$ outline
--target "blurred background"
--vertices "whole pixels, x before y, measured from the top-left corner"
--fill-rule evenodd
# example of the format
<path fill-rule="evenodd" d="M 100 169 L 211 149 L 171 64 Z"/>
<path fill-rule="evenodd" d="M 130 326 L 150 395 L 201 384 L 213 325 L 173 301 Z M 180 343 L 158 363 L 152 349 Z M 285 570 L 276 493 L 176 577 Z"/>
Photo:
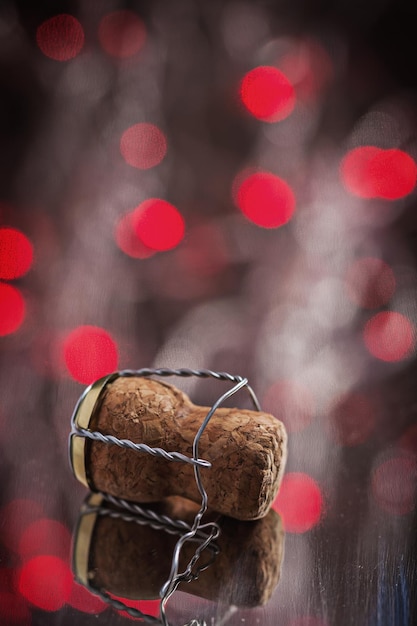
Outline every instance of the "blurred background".
<path fill-rule="evenodd" d="M 0 10 L 0 460 L 2 475 L 0 498 L 0 623 L 9 626 L 124 624 L 130 619 L 94 599 L 73 582 L 69 562 L 71 535 L 86 490 L 73 479 L 66 454 L 71 411 L 84 387 L 104 374 L 123 368 L 160 367 L 209 368 L 247 376 L 265 409 L 284 421 L 289 433 L 289 457 L 283 485 L 274 507 L 282 516 L 287 535 L 282 579 L 267 606 L 243 611 L 178 593 L 169 604 L 174 625 L 202 615 L 210 624 L 261 624 L 273 626 L 401 626 L 415 623 L 417 442 L 416 339 L 416 110 L 417 64 L 414 41 L 417 8 L 404 1 L 377 0 L 352 2 L 173 0 L 169 2 L 99 0 L 24 3 L 3 1 Z M 211 405 L 224 389 L 221 382 L 173 380 L 198 404 Z"/>

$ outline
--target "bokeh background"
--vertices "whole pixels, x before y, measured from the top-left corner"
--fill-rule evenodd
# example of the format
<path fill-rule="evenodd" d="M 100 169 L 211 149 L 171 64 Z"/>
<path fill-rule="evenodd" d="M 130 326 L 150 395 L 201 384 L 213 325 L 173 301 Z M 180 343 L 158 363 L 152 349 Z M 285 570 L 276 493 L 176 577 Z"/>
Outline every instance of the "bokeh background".
<path fill-rule="evenodd" d="M 106 606 L 73 583 L 69 562 L 71 533 L 86 491 L 72 479 L 66 453 L 71 410 L 86 384 L 115 369 L 153 366 L 209 368 L 247 376 L 265 409 L 283 420 L 289 432 L 289 458 L 284 482 L 274 508 L 281 513 L 287 533 L 282 580 L 267 606 L 245 612 L 178 593 L 170 605 L 173 624 L 204 616 L 208 624 L 258 624 L 290 626 L 401 626 L 415 623 L 415 548 L 417 464 L 416 385 L 416 100 L 415 9 L 409 3 L 374 0 L 368 2 L 152 1 L 5 2 L 0 7 L 0 390 L 0 624 L 7 626 L 126 624 L 129 618 Z M 177 382 L 197 403 L 209 405 L 221 394 L 222 383 L 191 379 Z M 249 584 L 250 572 L 237 572 L 235 584 Z M 156 612 L 154 604 L 139 607 Z"/>

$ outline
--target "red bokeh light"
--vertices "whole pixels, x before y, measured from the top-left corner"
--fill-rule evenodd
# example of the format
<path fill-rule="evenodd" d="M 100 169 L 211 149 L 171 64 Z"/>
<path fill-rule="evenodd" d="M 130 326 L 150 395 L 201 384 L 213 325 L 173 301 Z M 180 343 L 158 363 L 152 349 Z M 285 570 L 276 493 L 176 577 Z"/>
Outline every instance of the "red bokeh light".
<path fill-rule="evenodd" d="M 80 53 L 84 44 L 84 33 L 83 28 L 78 20 L 71 15 L 65 14 L 59 14 L 45 21 L 37 28 L 36 39 L 39 49 L 49 58 L 59 61 L 66 61 L 72 59 Z"/>
<path fill-rule="evenodd" d="M 3 544 L 10 550 L 17 553 L 19 552 L 19 545 L 22 534 L 27 527 L 35 521 L 42 517 L 44 513 L 41 505 L 36 501 L 28 499 L 14 499 L 0 509 L 0 526 L 1 530 L 0 539 Z"/>
<path fill-rule="evenodd" d="M 357 260 L 350 266 L 346 274 L 346 286 L 348 295 L 352 301 L 364 308 L 370 309 L 379 307 L 385 304 L 390 300 L 394 293 L 396 285 L 395 275 L 391 267 L 379 258 L 365 257 Z"/>
<path fill-rule="evenodd" d="M 71 546 L 71 534 L 67 527 L 55 520 L 44 518 L 34 522 L 26 528 L 21 537 L 19 544 L 19 553 L 25 559 L 42 554 L 54 555 L 66 561 L 69 561 L 70 550 Z"/>
<path fill-rule="evenodd" d="M 158 600 L 144 600 L 140 601 L 140 610 L 143 612 L 153 616 L 158 617 L 159 616 L 160 606 L 160 601 Z"/>
<path fill-rule="evenodd" d="M 383 361 L 390 362 L 394 362 L 399 361 L 409 356 L 414 351 L 416 331 L 414 326 L 407 317 L 397 312 L 385 311 L 377 314 L 370 319 L 366 324 L 363 332 L 363 336 L 366 347 L 371 355 Z"/>
<path fill-rule="evenodd" d="M 371 167 L 371 171 L 375 180 L 375 186 L 378 197 L 384 198 L 388 200 L 393 200 L 401 198 L 411 193 L 415 187 L 417 175 L 417 170 L 416 163 L 409 154 L 397 149 L 383 150 L 372 160 Z"/>
<path fill-rule="evenodd" d="M 150 249 L 143 243 L 135 232 L 133 219 L 134 217 L 133 212 L 130 212 L 121 217 L 119 221 L 117 222 L 115 230 L 115 240 L 119 248 L 127 255 L 136 259 L 145 259 L 155 254 L 155 250 Z"/>
<path fill-rule="evenodd" d="M 274 67 L 270 66 L 259 66 L 248 72 L 244 77 L 240 86 L 240 96 L 243 103 L 247 110 L 255 117 L 260 120 L 272 123 L 279 121 L 289 116 L 293 110 L 295 105 L 295 92 L 293 86 L 285 75 L 281 71 Z"/>
<path fill-rule="evenodd" d="M 25 316 L 25 301 L 19 290 L 13 286 L 4 283 L 0 283 L 0 336 L 4 336 L 13 333 L 20 327 L 24 320 Z"/>
<path fill-rule="evenodd" d="M 26 603 L 21 596 L 11 592 L 0 589 L 0 601 L 1 623 L 5 626 L 30 626 L 31 622 L 31 612 Z"/>
<path fill-rule="evenodd" d="M 247 218 L 257 225 L 266 228 L 276 228 L 285 224 L 290 220 L 295 210 L 295 199 L 294 194 L 290 186 L 282 179 L 268 172 L 257 172 L 248 176 L 242 180 L 238 177 L 235 184 L 236 192 L 234 193 L 236 205 Z"/>
<path fill-rule="evenodd" d="M 134 231 L 139 238 L 147 247 L 157 251 L 162 251 L 169 250 L 177 246 L 183 238 L 185 230 L 184 220 L 176 207 L 166 201 L 155 198 L 151 198 L 141 203 L 135 210 L 133 214 L 133 225 Z"/>
<path fill-rule="evenodd" d="M 280 67 L 295 89 L 297 98 L 309 101 L 318 97 L 325 86 L 330 80 L 334 72 L 333 63 L 328 53 L 325 49 L 319 42 L 312 39 L 307 39 L 294 44 L 291 49 L 280 61 Z"/>
<path fill-rule="evenodd" d="M 29 239 L 23 233 L 16 229 L 12 228 L 0 228 L 0 278 L 8 280 L 17 278 L 22 276 L 30 269 L 33 259 L 33 247 Z"/>
<path fill-rule="evenodd" d="M 118 359 L 118 354 L 117 345 L 108 332 L 99 327 L 93 326 L 80 326 L 69 333 L 64 341 L 63 350 L 64 360 L 70 374 L 76 381 L 85 384 L 90 384 L 101 377 L 113 372 L 117 369 Z"/>
<path fill-rule="evenodd" d="M 167 152 L 167 143 L 165 135 L 156 125 L 149 123 L 138 123 L 128 128 L 123 132 L 120 143 L 120 152 L 126 163 L 136 168 L 143 170 L 149 169 L 161 163 Z"/>
<path fill-rule="evenodd" d="M 375 196 L 375 190 L 374 185 L 370 171 L 370 165 L 372 161 L 379 153 L 381 149 L 371 146 L 364 146 L 350 151 L 346 154 L 341 163 L 340 172 L 345 187 L 353 194 L 361 197 L 370 198 Z"/>
<path fill-rule="evenodd" d="M 269 387 L 263 399 L 262 404 L 263 409 L 270 413 L 283 422 L 289 432 L 298 432 L 307 426 L 311 420 L 315 410 L 315 404 L 314 399 L 309 390 L 298 383 L 290 380 L 279 380 Z"/>
<path fill-rule="evenodd" d="M 417 172 L 416 164 L 410 155 L 398 149 L 385 150 L 371 146 L 364 146 L 352 150 L 343 158 L 340 169 L 342 181 L 349 192 L 363 198 L 380 198 L 388 200 L 394 200 L 404 197 L 412 192 L 416 184 Z"/>
<path fill-rule="evenodd" d="M 304 473 L 292 472 L 294 473 L 287 473 L 284 477 L 278 495 L 273 504 L 273 508 L 282 516 L 285 530 L 291 533 L 303 533 L 313 528 L 319 521 L 321 517 L 323 508 L 323 497 L 319 486 L 315 480 L 310 476 Z"/>
<path fill-rule="evenodd" d="M 84 587 L 73 580 L 73 583 L 70 596 L 68 600 L 68 604 L 79 611 L 88 614 L 99 614 L 108 608 L 108 604 L 104 602 L 101 598 L 93 594 Z"/>
<path fill-rule="evenodd" d="M 105 15 L 100 21 L 98 33 L 100 43 L 104 50 L 110 55 L 123 60 L 136 54 L 143 48 L 146 38 L 146 32 L 144 24 L 138 15 L 132 11 L 128 10 L 120 10 Z"/>
<path fill-rule="evenodd" d="M 48 555 L 49 556 L 38 556 L 26 562 L 21 569 L 18 582 L 19 591 L 30 603 L 43 610 L 48 611 L 56 611 L 62 607 L 68 600 L 70 596 L 72 587 L 72 574 L 68 565 L 63 561 L 57 557 Z"/>
<path fill-rule="evenodd" d="M 411 512 L 415 507 L 415 498 L 417 494 L 417 462 L 415 457 L 394 457 L 382 463 L 373 471 L 371 485 L 372 493 L 376 501 L 381 508 L 389 513 L 396 515 L 405 515 Z"/>
<path fill-rule="evenodd" d="M 338 399 L 331 408 L 329 414 L 331 425 L 331 435 L 340 445 L 347 446 L 355 446 L 365 442 L 369 437 L 375 428 L 375 408 L 369 399 L 364 395 L 357 393 L 352 393 Z"/>

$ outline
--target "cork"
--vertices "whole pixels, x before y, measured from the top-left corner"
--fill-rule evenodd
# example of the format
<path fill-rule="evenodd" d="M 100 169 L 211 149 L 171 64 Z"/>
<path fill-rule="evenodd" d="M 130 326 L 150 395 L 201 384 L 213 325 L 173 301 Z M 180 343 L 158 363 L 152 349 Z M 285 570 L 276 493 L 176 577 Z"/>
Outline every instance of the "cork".
<path fill-rule="evenodd" d="M 277 494 L 282 477 L 286 458 L 286 433 L 283 424 L 270 414 L 240 409 L 218 408 L 202 434 L 199 444 L 199 456 L 212 464 L 211 468 L 201 468 L 201 477 L 208 496 L 209 507 L 218 512 L 240 520 L 251 520 L 263 517 L 268 511 Z M 142 377 L 118 377 L 110 380 L 101 390 L 88 424 L 88 429 L 173 452 L 177 451 L 191 457 L 193 440 L 210 408 L 196 405 L 181 391 L 166 383 Z M 182 462 L 175 462 L 103 442 L 87 440 L 84 445 L 83 460 L 88 486 L 94 491 L 99 491 L 140 503 L 154 502 L 175 495 L 187 498 L 197 503 L 201 502 L 192 465 Z"/>
<path fill-rule="evenodd" d="M 74 539 L 74 566 L 75 574 L 82 584 L 127 599 L 150 600 L 159 598 L 159 591 L 169 576 L 174 547 L 179 536 L 121 519 L 89 513 L 80 517 Z M 283 556 L 284 534 L 280 517 L 272 508 L 264 518 L 254 521 L 240 521 L 223 516 L 216 520 L 222 532 L 216 542 L 219 552 L 209 567 L 201 572 L 197 579 L 189 583 L 181 583 L 179 590 L 203 598 L 243 607 L 253 607 L 265 604 L 270 598 L 279 581 Z M 180 512 L 183 519 L 191 523 L 197 507 L 179 497 L 173 497 L 153 507 L 158 513 L 174 517 Z M 180 555 L 180 571 L 184 570 L 196 550 L 196 543 L 185 542 Z M 199 563 L 206 563 L 213 556 L 207 548 L 202 554 Z"/>

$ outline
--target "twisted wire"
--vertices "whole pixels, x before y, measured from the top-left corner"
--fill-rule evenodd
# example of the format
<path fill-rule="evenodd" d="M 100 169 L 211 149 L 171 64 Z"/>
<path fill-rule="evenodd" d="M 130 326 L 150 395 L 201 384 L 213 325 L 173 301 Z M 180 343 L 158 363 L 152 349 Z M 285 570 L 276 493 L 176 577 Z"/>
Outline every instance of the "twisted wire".
<path fill-rule="evenodd" d="M 163 514 L 159 514 L 150 509 L 141 507 L 139 504 L 115 497 L 110 494 L 100 492 L 103 498 L 115 505 L 117 507 L 125 509 L 134 515 L 140 516 L 158 524 L 170 526 L 174 528 L 178 528 L 180 530 L 187 531 L 191 530 L 191 526 L 184 521 L 183 520 L 175 519 Z"/>
<path fill-rule="evenodd" d="M 98 590 L 88 586 L 89 591 L 95 595 L 101 598 L 104 602 L 108 604 L 117 610 L 125 612 L 132 617 L 142 619 L 149 624 L 161 626 L 162 622 L 159 618 L 144 613 L 138 609 L 128 606 L 122 601 L 112 597 L 107 593 L 103 590 Z"/>
<path fill-rule="evenodd" d="M 174 535 L 181 535 L 183 531 L 182 529 L 170 527 L 162 523 L 153 522 L 149 520 L 141 518 L 134 514 L 129 514 L 104 507 L 90 506 L 86 506 L 83 512 L 84 515 L 95 513 L 101 516 L 106 516 L 115 519 L 121 519 L 127 522 L 132 522 L 142 526 L 148 526 L 155 530 L 163 530 L 168 533 Z"/>
<path fill-rule="evenodd" d="M 92 505 L 87 502 L 83 507 L 81 514 L 84 515 L 95 513 L 101 516 L 107 516 L 116 519 L 122 519 L 127 522 L 132 522 L 142 526 L 148 526 L 156 530 L 163 530 L 168 533 L 180 535 L 187 531 L 191 531 L 191 526 L 182 520 L 175 519 L 165 515 L 160 515 L 151 510 L 137 506 L 125 509 L 131 513 L 118 509 L 112 509 L 101 505 Z M 211 534 L 203 532 L 206 528 L 215 528 L 218 536 L 219 526 L 214 522 L 210 522 L 199 526 L 196 536 L 199 540 L 206 540 L 209 536 L 212 541 Z M 121 500 L 99 492 L 104 498 L 119 508 L 121 504 Z M 214 543 L 210 548 L 214 552 L 218 553 L 220 548 Z M 124 501 L 125 505 L 130 503 Z"/>
<path fill-rule="evenodd" d="M 179 556 L 182 548 L 185 543 L 192 540 L 197 531 L 193 528 L 191 532 L 185 534 L 180 537 L 174 549 L 171 571 L 170 575 L 166 582 L 163 586 L 160 591 L 161 602 L 160 613 L 162 620 L 164 626 L 169 626 L 166 615 L 166 604 L 181 582 L 189 582 L 196 579 L 201 571 L 207 568 L 207 564 L 202 567 L 193 575 L 192 569 L 200 557 L 202 552 L 212 541 L 218 537 L 220 533 L 220 529 L 217 524 L 213 524 L 211 535 L 198 547 L 183 573 L 178 573 L 179 565 Z"/>
<path fill-rule="evenodd" d="M 116 609 L 116 610 L 125 612 L 133 618 L 143 619 L 147 623 L 156 626 L 162 626 L 162 621 L 158 618 L 144 613 L 138 609 L 128 606 L 120 600 L 113 598 L 103 590 L 96 590 L 89 586 L 88 589 L 106 603 Z M 205 620 L 201 621 L 193 618 L 191 621 L 184 626 L 207 626 Z"/>
<path fill-rule="evenodd" d="M 159 368 L 155 369 L 151 368 L 141 368 L 143 369 L 134 370 L 128 369 L 119 371 L 119 375 L 127 377 L 138 376 L 142 376 L 146 377 L 154 375 L 164 377 L 174 376 L 183 377 L 213 378 L 219 380 L 238 383 L 243 381 L 244 377 L 237 375 L 232 375 L 226 372 L 217 372 L 212 370 L 206 369 L 197 370 L 193 369 L 185 368 L 174 369 L 170 368 Z M 255 393 L 246 380 L 246 387 L 256 411 L 261 411 L 260 403 Z"/>
<path fill-rule="evenodd" d="M 216 543 L 213 543 L 220 533 L 220 529 L 216 523 L 211 523 L 199 527 L 199 530 L 196 536 L 200 536 L 201 529 L 207 527 L 212 527 L 211 533 L 207 536 L 205 536 L 205 540 L 197 547 L 195 552 L 189 563 L 184 571 L 178 578 L 186 582 L 190 582 L 197 579 L 202 571 L 206 570 L 214 561 L 220 551 Z M 200 557 L 202 553 L 206 548 L 212 552 L 212 558 L 207 562 L 201 565 L 193 572 L 193 569 Z M 189 541 L 196 541 L 193 539 L 189 539 Z"/>
<path fill-rule="evenodd" d="M 158 368 L 154 369 L 150 368 L 144 368 L 136 370 L 127 369 L 119 371 L 119 376 L 141 376 L 146 377 L 154 375 L 164 377 L 171 376 L 207 378 L 211 377 L 219 380 L 223 380 L 231 382 L 240 382 L 244 378 L 238 375 L 232 375 L 226 372 L 214 372 L 216 371 L 206 369 L 198 370 L 186 368 L 173 369 L 169 368 Z"/>
<path fill-rule="evenodd" d="M 161 457 L 168 461 L 183 462 L 193 465 L 197 465 L 208 468 L 211 467 L 211 463 L 203 459 L 192 458 L 178 452 L 168 452 L 160 448 L 153 448 L 141 443 L 135 443 L 130 440 L 124 439 L 120 439 L 112 435 L 106 435 L 98 431 L 93 431 L 74 425 L 72 430 L 72 434 L 111 445 L 116 445 L 120 447 L 129 449 L 140 452 L 144 452 L 156 457 Z"/>
<path fill-rule="evenodd" d="M 163 523 L 157 523 L 146 519 L 142 519 L 136 515 L 133 514 L 129 515 L 123 512 L 100 506 L 86 506 L 83 511 L 83 515 L 86 515 L 94 513 L 101 516 L 105 516 L 114 519 L 121 519 L 127 522 L 131 523 L 131 522 L 141 526 L 148 526 L 156 530 L 163 530 L 169 534 L 176 535 L 183 535 L 183 530 L 179 528 L 173 528 Z M 211 533 L 208 535 L 202 532 L 202 525 L 199 530 L 194 537 L 196 538 L 189 540 L 197 542 L 199 539 L 205 542 L 208 538 L 211 544 L 206 546 L 217 556 L 219 549 L 217 545 L 211 543 L 213 538 Z M 207 565 L 203 568 L 206 569 Z"/>

